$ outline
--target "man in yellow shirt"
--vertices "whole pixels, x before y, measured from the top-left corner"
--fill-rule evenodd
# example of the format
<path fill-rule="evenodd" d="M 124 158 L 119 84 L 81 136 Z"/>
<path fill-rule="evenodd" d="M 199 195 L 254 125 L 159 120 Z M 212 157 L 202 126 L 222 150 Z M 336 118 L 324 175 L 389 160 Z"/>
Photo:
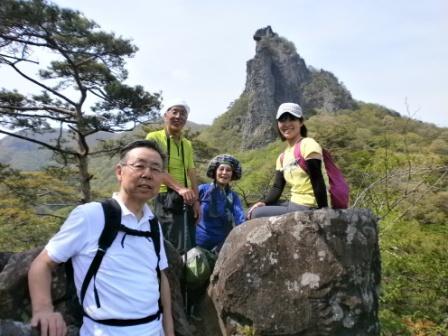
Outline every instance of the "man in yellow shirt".
<path fill-rule="evenodd" d="M 166 104 L 164 108 L 164 129 L 148 133 L 146 139 L 158 142 L 162 149 L 166 151 L 168 159 L 167 170 L 163 177 L 160 192 L 154 203 L 154 211 L 160 221 L 165 238 L 173 244 L 179 252 L 184 249 L 183 240 L 184 218 L 183 203 L 186 203 L 188 233 L 187 246 L 187 250 L 195 245 L 195 223 L 199 217 L 200 213 L 200 207 L 198 199 L 197 179 L 195 167 L 193 159 L 193 149 L 190 141 L 182 135 L 182 131 L 186 123 L 190 109 L 186 101 L 176 100 Z"/>

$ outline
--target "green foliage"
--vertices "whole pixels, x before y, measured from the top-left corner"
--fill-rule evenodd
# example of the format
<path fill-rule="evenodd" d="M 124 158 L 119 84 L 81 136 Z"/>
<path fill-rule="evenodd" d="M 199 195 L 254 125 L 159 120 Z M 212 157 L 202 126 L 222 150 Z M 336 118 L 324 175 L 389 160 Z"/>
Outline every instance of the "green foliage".
<path fill-rule="evenodd" d="M 50 167 L 47 171 L 26 173 L 13 170 L 1 164 L 0 166 L 0 251 L 11 251 L 15 252 L 43 245 L 58 228 L 64 218 L 58 214 L 59 209 L 70 207 L 78 197 L 75 190 L 70 185 L 73 181 L 70 176 L 70 172 Z"/>
<path fill-rule="evenodd" d="M 219 148 L 221 152 L 230 152 L 240 148 L 243 122 L 248 111 L 248 97 L 243 93 L 230 107 L 228 111 L 215 119 L 212 125 L 201 133 L 198 138 L 200 140 L 212 147 Z"/>
<path fill-rule="evenodd" d="M 253 150 L 238 154 L 237 158 L 241 160 L 243 167 L 243 176 L 241 180 L 235 183 L 234 188 L 240 195 L 244 204 L 248 206 L 253 203 L 266 196 L 274 177 L 275 165 L 276 160 L 284 145 L 279 142 L 276 142 L 268 146 L 258 150 Z M 287 194 L 286 190 L 284 194 Z"/>
<path fill-rule="evenodd" d="M 18 252 L 38 246 L 43 246 L 48 240 L 54 232 L 56 232 L 62 221 L 56 218 L 39 216 L 34 213 L 32 208 L 28 207 L 24 207 L 20 200 L 6 197 L 1 192 L 2 197 L 0 200 L 0 207 L 1 211 L 0 220 L 0 251 Z"/>
<path fill-rule="evenodd" d="M 448 229 L 446 225 L 438 226 L 424 226 L 413 220 L 404 220 L 392 223 L 386 220 L 381 223 L 381 235 L 380 240 L 381 246 L 383 270 L 381 304 L 380 316 L 384 335 L 445 335 L 448 331 L 447 317 L 448 297 L 448 250 L 446 242 L 448 238 Z"/>

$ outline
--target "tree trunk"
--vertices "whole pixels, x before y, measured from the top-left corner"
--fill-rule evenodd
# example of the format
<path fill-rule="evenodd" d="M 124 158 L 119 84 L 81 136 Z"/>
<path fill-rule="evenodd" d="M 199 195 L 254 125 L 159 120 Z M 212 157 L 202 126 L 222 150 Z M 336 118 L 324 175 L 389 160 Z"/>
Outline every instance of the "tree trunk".
<path fill-rule="evenodd" d="M 77 136 L 78 148 L 79 148 L 78 163 L 80 182 L 80 189 L 82 196 L 81 203 L 86 203 L 91 201 L 91 188 L 90 184 L 91 176 L 88 170 L 88 163 L 89 147 L 88 145 L 82 129 L 79 127 L 80 131 Z M 79 112 L 80 116 L 82 114 Z"/>
<path fill-rule="evenodd" d="M 82 203 L 86 203 L 91 201 L 91 196 L 90 175 L 88 171 L 88 157 L 85 155 L 79 155 L 78 158 L 78 162 L 80 181 L 80 188 L 82 196 Z"/>

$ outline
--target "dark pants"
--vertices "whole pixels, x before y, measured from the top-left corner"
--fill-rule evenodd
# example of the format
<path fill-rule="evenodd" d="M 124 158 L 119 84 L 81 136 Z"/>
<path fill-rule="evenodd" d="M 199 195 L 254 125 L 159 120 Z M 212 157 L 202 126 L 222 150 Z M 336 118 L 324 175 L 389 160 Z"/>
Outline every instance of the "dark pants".
<path fill-rule="evenodd" d="M 154 201 L 154 212 L 160 222 L 165 239 L 172 243 L 178 252 L 182 253 L 196 246 L 195 237 L 195 223 L 193 210 L 191 206 L 186 206 L 186 217 L 183 210 L 177 211 L 173 211 L 164 209 L 163 205 L 166 197 L 166 193 L 160 193 Z M 186 246 L 186 250 L 184 246 L 184 225 L 187 225 L 187 233 L 188 231 Z M 184 222 L 186 218 L 187 223 Z"/>

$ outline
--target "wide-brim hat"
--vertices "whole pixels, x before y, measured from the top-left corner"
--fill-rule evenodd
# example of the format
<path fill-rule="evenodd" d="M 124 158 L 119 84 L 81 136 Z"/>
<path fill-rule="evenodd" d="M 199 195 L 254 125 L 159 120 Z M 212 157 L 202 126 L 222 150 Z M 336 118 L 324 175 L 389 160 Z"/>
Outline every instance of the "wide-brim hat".
<path fill-rule="evenodd" d="M 241 177 L 242 173 L 242 169 L 240 163 L 236 158 L 231 155 L 227 154 L 220 154 L 215 157 L 209 162 L 207 170 L 207 173 L 206 173 L 208 177 L 214 179 L 215 177 L 215 172 L 219 165 L 224 164 L 228 164 L 232 169 L 232 180 L 239 180 Z"/>

